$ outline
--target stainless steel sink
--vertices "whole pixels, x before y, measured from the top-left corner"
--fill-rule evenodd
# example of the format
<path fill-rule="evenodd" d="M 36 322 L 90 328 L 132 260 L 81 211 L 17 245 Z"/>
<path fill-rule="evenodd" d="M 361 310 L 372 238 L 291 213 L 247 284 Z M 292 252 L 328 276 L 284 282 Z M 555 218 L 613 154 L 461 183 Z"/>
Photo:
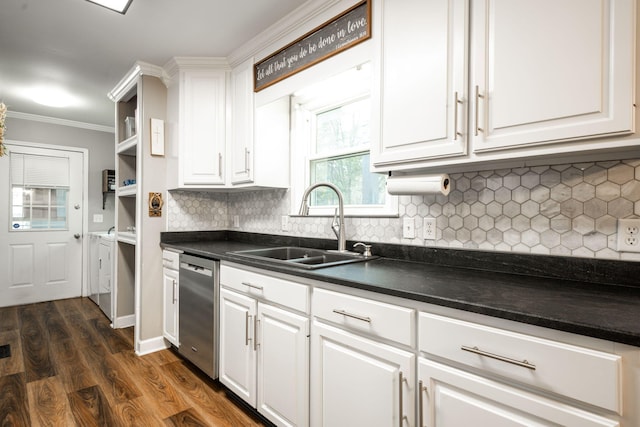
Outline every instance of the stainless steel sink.
<path fill-rule="evenodd" d="M 286 265 L 306 269 L 315 269 L 349 263 L 361 262 L 377 258 L 376 256 L 367 256 L 354 252 L 344 252 L 296 247 L 277 247 L 272 248 L 238 251 L 232 252 L 232 254 L 249 258 L 277 263 L 282 265 Z"/>

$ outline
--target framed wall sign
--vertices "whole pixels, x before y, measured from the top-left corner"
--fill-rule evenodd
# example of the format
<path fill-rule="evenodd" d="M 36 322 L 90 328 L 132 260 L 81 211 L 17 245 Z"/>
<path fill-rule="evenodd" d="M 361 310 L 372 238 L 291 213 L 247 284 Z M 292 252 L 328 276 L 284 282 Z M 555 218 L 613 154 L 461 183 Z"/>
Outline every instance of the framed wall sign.
<path fill-rule="evenodd" d="M 325 23 L 278 51 L 258 62 L 254 66 L 254 91 L 257 92 L 309 67 L 343 51 L 371 37 L 371 9 L 370 0 L 364 0 L 331 20 Z"/>
<path fill-rule="evenodd" d="M 164 137 L 164 122 L 163 120 L 151 118 L 151 155 L 160 156 L 164 156 L 165 152 Z"/>

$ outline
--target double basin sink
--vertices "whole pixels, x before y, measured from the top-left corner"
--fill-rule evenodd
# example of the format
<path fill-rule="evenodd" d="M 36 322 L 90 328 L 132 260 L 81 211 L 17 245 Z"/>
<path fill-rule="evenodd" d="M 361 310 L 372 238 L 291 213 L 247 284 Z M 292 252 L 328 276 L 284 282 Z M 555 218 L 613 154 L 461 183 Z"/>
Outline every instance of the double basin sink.
<path fill-rule="evenodd" d="M 342 252 L 336 251 L 286 246 L 288 247 L 280 247 L 261 249 L 237 251 L 231 253 L 235 255 L 262 261 L 272 262 L 283 265 L 305 269 L 314 269 L 350 263 L 367 261 L 378 257 L 375 256 L 365 256 L 361 254 L 353 252 Z"/>

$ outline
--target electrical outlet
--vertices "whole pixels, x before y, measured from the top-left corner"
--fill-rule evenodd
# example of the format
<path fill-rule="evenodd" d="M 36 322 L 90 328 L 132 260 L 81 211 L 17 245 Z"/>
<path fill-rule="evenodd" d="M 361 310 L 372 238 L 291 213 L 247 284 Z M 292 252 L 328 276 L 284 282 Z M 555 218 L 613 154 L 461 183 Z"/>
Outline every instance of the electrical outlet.
<path fill-rule="evenodd" d="M 93 222 L 96 223 L 102 223 L 103 221 L 103 215 L 101 214 L 93 214 Z"/>
<path fill-rule="evenodd" d="M 437 231 L 436 226 L 436 219 L 434 218 L 424 218 L 423 221 L 423 238 L 426 240 L 435 240 Z"/>
<path fill-rule="evenodd" d="M 403 238 L 410 239 L 416 238 L 415 237 L 415 222 L 414 218 L 404 218 L 403 221 Z"/>
<path fill-rule="evenodd" d="M 618 252 L 640 252 L 640 219 L 619 219 L 618 222 L 617 234 L 618 240 Z"/>
<path fill-rule="evenodd" d="M 233 227 L 235 228 L 239 228 L 240 226 L 240 224 L 239 215 L 234 215 L 233 218 Z"/>
<path fill-rule="evenodd" d="M 282 215 L 281 220 L 281 231 L 288 231 L 289 229 L 289 222 L 288 224 L 289 216 L 287 215 Z"/>

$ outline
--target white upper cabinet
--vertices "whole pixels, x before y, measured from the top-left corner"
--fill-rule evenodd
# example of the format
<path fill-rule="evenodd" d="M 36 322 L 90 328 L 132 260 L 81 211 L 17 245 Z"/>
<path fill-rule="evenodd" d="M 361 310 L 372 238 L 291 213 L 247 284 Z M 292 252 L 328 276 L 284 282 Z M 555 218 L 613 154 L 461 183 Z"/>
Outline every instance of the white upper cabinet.
<path fill-rule="evenodd" d="M 289 186 L 289 137 L 290 117 L 289 97 L 284 97 L 261 106 L 255 104 L 253 73 L 253 58 L 250 59 L 233 68 L 230 79 L 230 108 L 231 114 L 228 150 L 231 154 L 229 169 L 230 173 L 229 181 L 232 188 L 285 188 Z"/>
<path fill-rule="evenodd" d="M 253 181 L 254 145 L 254 103 L 253 80 L 253 58 L 252 58 L 232 69 L 230 82 L 231 102 L 230 152 L 231 156 L 231 184 L 239 184 Z"/>
<path fill-rule="evenodd" d="M 463 0 L 448 1 L 444 0 L 381 0 L 374 2 L 374 27 L 380 36 L 376 38 L 375 56 L 377 76 L 374 86 L 374 100 L 380 100 L 380 108 L 374 108 L 374 123 L 380 123 L 379 132 L 373 132 L 374 140 L 372 146 L 372 165 L 382 167 L 399 163 L 465 154 L 467 149 L 465 134 L 467 113 L 464 102 L 467 98 L 467 42 L 468 38 L 467 11 L 467 2 Z"/>
<path fill-rule="evenodd" d="M 375 171 L 407 170 L 529 158 L 533 156 L 568 156 L 595 150 L 632 150 L 638 140 L 618 136 L 634 133 L 635 97 L 636 5 L 634 0 L 422 0 L 380 0 L 375 2 L 374 29 L 377 81 L 374 86 L 380 105 L 374 110 L 380 126 L 373 139 L 372 164 Z"/>
<path fill-rule="evenodd" d="M 171 80 L 168 90 L 168 136 L 169 142 L 168 163 L 173 166 L 169 168 L 169 188 L 197 189 L 202 188 L 213 188 L 225 185 L 226 131 L 226 91 L 227 67 L 225 61 L 208 58 L 174 58 L 168 67 Z"/>
<path fill-rule="evenodd" d="M 634 0 L 544 0 L 540 1 L 482 0 L 473 2 L 471 48 L 472 55 L 470 108 L 472 116 L 470 138 L 475 152 L 536 144 L 548 144 L 556 141 L 612 134 L 633 132 L 634 72 Z"/>

